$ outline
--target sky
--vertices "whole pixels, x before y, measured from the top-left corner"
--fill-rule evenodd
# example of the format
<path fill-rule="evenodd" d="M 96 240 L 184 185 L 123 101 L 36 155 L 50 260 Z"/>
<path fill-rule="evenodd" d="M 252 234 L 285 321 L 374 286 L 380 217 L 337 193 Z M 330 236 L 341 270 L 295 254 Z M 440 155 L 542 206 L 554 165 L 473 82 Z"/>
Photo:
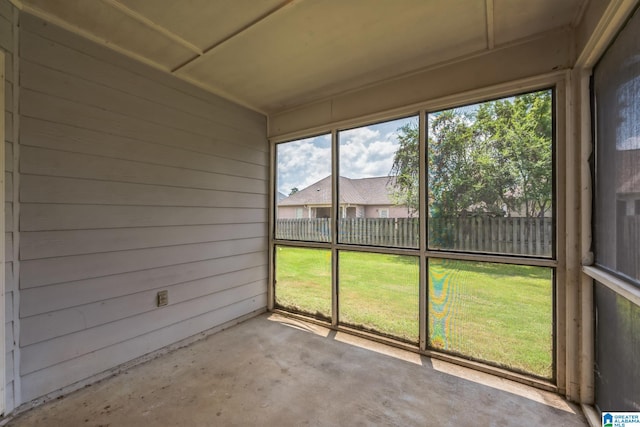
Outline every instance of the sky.
<path fill-rule="evenodd" d="M 358 178 L 388 176 L 392 166 L 395 152 L 399 146 L 397 129 L 410 122 L 418 125 L 418 117 L 411 117 L 342 131 L 338 133 L 340 160 L 340 175 L 350 178 Z M 296 187 L 300 190 L 330 175 L 331 171 L 331 134 L 282 143 L 277 146 L 277 190 L 286 195 L 290 194 L 292 188 Z"/>

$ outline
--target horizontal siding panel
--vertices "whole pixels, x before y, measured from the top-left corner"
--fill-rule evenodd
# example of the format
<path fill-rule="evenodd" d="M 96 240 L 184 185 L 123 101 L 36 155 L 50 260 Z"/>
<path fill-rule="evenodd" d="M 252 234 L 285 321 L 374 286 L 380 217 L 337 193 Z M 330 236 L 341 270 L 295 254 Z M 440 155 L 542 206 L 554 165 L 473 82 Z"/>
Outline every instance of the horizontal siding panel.
<path fill-rule="evenodd" d="M 265 293 L 266 286 L 264 282 L 256 282 L 181 303 L 158 308 L 152 311 L 70 334 L 52 340 L 21 347 L 21 374 L 26 374 L 49 367 L 94 351 L 125 341 L 161 328 L 166 328 L 184 319 L 184 313 L 189 313 L 190 317 L 198 316 L 247 299 L 254 298 Z"/>
<path fill-rule="evenodd" d="M 267 265 L 266 255 L 263 251 L 214 259 L 159 267 L 154 269 L 137 271 L 83 280 L 63 283 L 46 287 L 26 289 L 21 290 L 21 313 L 23 317 L 45 313 L 123 296 L 154 289 L 172 286 L 177 284 Z"/>
<path fill-rule="evenodd" d="M 5 380 L 8 385 L 14 380 L 14 352 L 12 351 L 8 351 L 5 355 L 5 373 L 6 377 Z M 9 394 L 12 394 L 13 390 L 9 388 Z"/>
<path fill-rule="evenodd" d="M 6 232 L 5 235 L 5 261 L 13 261 L 13 233 L 11 232 Z"/>
<path fill-rule="evenodd" d="M 120 182 L 162 185 L 189 188 L 263 194 L 267 193 L 267 180 L 231 176 L 209 172 L 196 171 L 181 168 L 153 165 L 137 161 L 121 160 L 40 148 L 22 146 L 20 153 L 20 173 L 61 177 L 82 178 Z"/>
<path fill-rule="evenodd" d="M 4 18 L 9 21 L 13 20 L 12 19 L 12 6 L 9 0 L 0 0 L 0 16 Z"/>
<path fill-rule="evenodd" d="M 13 47 L 13 32 L 12 18 L 4 16 L 0 16 L 0 48 L 6 51 L 12 51 Z"/>
<path fill-rule="evenodd" d="M 168 265 L 212 259 L 251 252 L 266 251 L 266 238 L 252 238 L 240 240 L 175 246 L 115 252 L 21 261 L 21 289 L 59 283 L 133 271 L 155 268 Z"/>
<path fill-rule="evenodd" d="M 32 232 L 22 232 L 20 242 L 20 256 L 22 260 L 62 256 L 147 248 L 210 242 L 260 237 L 266 237 L 266 225 L 262 223 L 238 224 L 193 226 L 132 228 L 112 230 L 87 230 Z"/>
<path fill-rule="evenodd" d="M 220 207 L 245 208 L 264 208 L 267 204 L 267 195 L 258 194 L 242 193 L 151 185 L 97 181 L 72 178 L 49 177 L 26 175 L 21 175 L 20 196 L 21 203 L 50 203 L 83 204 L 130 205 L 163 206 Z"/>
<path fill-rule="evenodd" d="M 4 95 L 5 99 L 5 111 L 12 112 L 13 112 L 13 84 L 9 81 L 5 79 L 4 83 L 5 91 Z"/>
<path fill-rule="evenodd" d="M 4 270 L 5 278 L 5 292 L 14 291 L 18 290 L 17 289 L 15 285 L 13 270 L 13 262 L 7 262 L 6 261 Z"/>
<path fill-rule="evenodd" d="M 85 79 L 94 79 L 90 74 L 79 78 L 31 62 L 22 56 L 20 75 L 20 81 L 21 87 L 44 93 L 56 97 L 118 113 L 141 120 L 204 136 L 208 136 L 214 134 L 219 138 L 226 141 L 236 141 L 240 144 L 255 148 L 263 143 L 262 151 L 266 151 L 267 146 L 265 134 L 265 130 L 249 132 L 240 126 L 234 127 L 221 123 L 214 123 L 206 119 L 137 96 L 133 96 L 126 92 L 110 88 Z M 26 51 L 23 46 L 22 52 Z"/>
<path fill-rule="evenodd" d="M 34 316 L 21 318 L 21 345 L 26 346 L 65 335 L 137 315 L 157 309 L 156 302 L 158 289 L 168 290 L 169 301 L 171 305 L 180 303 L 256 282 L 264 283 L 264 292 L 266 292 L 266 282 L 267 270 L 266 265 L 229 273 L 138 293 L 85 305 Z"/>
<path fill-rule="evenodd" d="M 5 291 L 4 295 L 5 311 L 4 315 L 5 320 L 5 324 L 13 319 L 13 291 Z"/>
<path fill-rule="evenodd" d="M 215 124 L 222 124 L 263 137 L 266 133 L 266 119 L 263 115 L 233 104 L 214 95 L 207 96 L 206 100 L 188 94 L 184 91 L 149 79 L 148 75 L 140 75 L 118 66 L 110 61 L 91 56 L 57 42 L 45 39 L 32 32 L 26 31 L 21 34 L 22 58 L 38 64 L 44 64 L 48 67 L 62 72 L 66 75 L 79 77 L 94 81 L 104 86 L 148 100 L 158 104 L 174 108 L 197 117 L 203 118 Z"/>
<path fill-rule="evenodd" d="M 264 166 L 268 165 L 268 153 L 245 147 L 240 146 L 238 141 L 231 140 L 227 141 L 219 137 L 215 133 L 210 136 L 203 136 L 149 122 L 142 121 L 120 114 L 66 100 L 30 90 L 21 88 L 21 115 L 121 136 L 183 148 L 206 154 L 219 155 L 224 152 L 224 157 L 256 164 Z"/>
<path fill-rule="evenodd" d="M 13 170 L 13 144 L 10 142 L 5 142 L 5 171 L 8 172 L 12 172 Z"/>
<path fill-rule="evenodd" d="M 262 222 L 267 222 L 267 208 L 241 208 L 193 207 L 129 206 L 46 204 L 22 204 L 20 210 L 20 226 L 22 231 L 57 230 L 67 230 L 101 228 L 120 228 L 154 226 L 207 225 Z"/>
<path fill-rule="evenodd" d="M 13 230 L 13 204 L 10 202 L 5 202 L 5 229 L 8 230 Z"/>
<path fill-rule="evenodd" d="M 22 401 L 27 401 L 109 369 L 144 354 L 239 317 L 265 309 L 268 277 L 267 240 L 269 153 L 264 116 L 207 93 L 27 14 L 21 15 L 20 163 L 20 195 L 20 218 L 9 218 L 11 224 L 20 224 L 20 247 L 10 251 L 21 254 L 20 287 Z M 159 289 L 169 290 L 169 306 L 156 308 L 156 294 Z"/>
<path fill-rule="evenodd" d="M 5 202 L 12 202 L 13 200 L 13 174 L 10 172 L 5 172 Z"/>
<path fill-rule="evenodd" d="M 266 294 L 250 298 L 202 315 L 189 318 L 168 327 L 155 330 L 144 335 L 83 355 L 26 375 L 22 376 L 22 401 L 29 401 L 39 396 L 56 390 L 65 385 L 74 383 L 112 368 L 133 359 L 170 345 L 180 340 L 261 309 L 266 306 Z"/>
<path fill-rule="evenodd" d="M 106 46 L 96 44 L 89 40 L 74 35 L 65 30 L 53 25 L 49 25 L 41 19 L 31 15 L 26 15 L 21 17 L 20 29 L 33 33 L 57 44 L 68 47 L 76 51 L 85 53 L 91 57 L 96 58 L 100 61 L 133 73 L 153 83 L 176 89 L 188 95 L 204 101 L 218 108 L 223 109 L 232 115 L 237 115 L 250 117 L 252 113 L 255 121 L 264 116 L 263 115 L 245 107 L 231 102 L 219 96 L 203 90 L 189 83 L 176 78 L 164 72 L 128 58 L 118 53 Z"/>
<path fill-rule="evenodd" d="M 5 235 L 5 261 L 13 261 L 13 233 L 11 232 L 6 232 Z"/>
<path fill-rule="evenodd" d="M 234 160 L 217 155 L 197 153 L 182 148 L 138 140 L 42 120 L 27 117 L 23 117 L 20 124 L 21 128 L 21 146 L 34 146 L 119 159 L 138 161 L 154 164 L 208 172 L 214 172 L 222 174 L 267 180 L 268 174 L 268 168 L 238 160 Z M 219 154 L 225 155 L 231 150 L 220 150 Z"/>
<path fill-rule="evenodd" d="M 6 111 L 4 112 L 5 122 L 5 133 L 4 138 L 6 142 L 13 142 L 13 115 L 10 111 Z"/>
<path fill-rule="evenodd" d="M 13 73 L 13 56 L 11 52 L 5 52 L 5 80 L 13 83 L 14 82 Z"/>
<path fill-rule="evenodd" d="M 12 412 L 15 408 L 15 388 L 14 381 L 12 381 L 7 383 L 6 388 L 7 391 L 6 396 L 6 401 L 5 399 L 7 412 Z"/>
<path fill-rule="evenodd" d="M 5 323 L 5 349 L 10 349 L 14 348 L 15 343 L 14 339 L 13 328 L 13 321 L 9 321 Z"/>

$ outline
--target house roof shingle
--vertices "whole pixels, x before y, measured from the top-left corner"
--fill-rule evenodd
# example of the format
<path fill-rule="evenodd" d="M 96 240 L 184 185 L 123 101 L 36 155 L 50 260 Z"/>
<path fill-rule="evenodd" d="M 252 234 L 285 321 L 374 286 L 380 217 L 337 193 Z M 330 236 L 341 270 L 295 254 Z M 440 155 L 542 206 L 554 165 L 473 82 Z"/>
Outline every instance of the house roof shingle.
<path fill-rule="evenodd" d="M 370 178 L 352 179 L 345 177 L 340 177 L 339 183 L 340 199 L 340 204 L 367 205 L 390 205 L 394 204 L 390 196 L 394 181 L 393 177 L 384 176 Z M 331 177 L 329 176 L 313 184 L 278 202 L 278 206 L 321 205 L 326 205 L 331 204 Z"/>

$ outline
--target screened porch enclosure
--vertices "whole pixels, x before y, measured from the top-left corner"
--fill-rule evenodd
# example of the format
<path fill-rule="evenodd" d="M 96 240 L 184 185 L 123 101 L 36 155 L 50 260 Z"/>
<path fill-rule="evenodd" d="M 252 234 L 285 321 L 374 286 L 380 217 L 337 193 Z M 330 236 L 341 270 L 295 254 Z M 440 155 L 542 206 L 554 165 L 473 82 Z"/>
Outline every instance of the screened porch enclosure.
<path fill-rule="evenodd" d="M 219 384 L 233 377 L 230 388 L 244 387 L 239 373 L 250 359 L 258 369 L 248 376 L 281 389 L 285 394 L 234 395 L 244 419 L 264 421 L 263 405 L 268 403 L 280 425 L 292 421 L 292 390 L 310 391 L 311 409 L 297 412 L 321 426 L 333 386 L 324 371 L 365 386 L 375 405 L 360 407 L 362 419 L 376 423 L 392 397 L 398 420 L 415 409 L 423 421 L 435 406 L 447 406 L 447 420 L 478 405 L 493 423 L 527 425 L 508 413 L 523 404 L 540 416 L 563 410 L 578 424 L 600 425 L 600 413 L 639 410 L 640 302 L 640 0 L 343 0 L 196 0 L 185 2 L 146 0 L 0 0 L 0 121 L 3 210 L 0 287 L 0 425 L 18 412 L 65 395 L 224 329 L 253 334 L 254 344 L 226 349 L 236 365 L 210 357 L 199 374 L 207 390 L 223 394 Z M 402 376 L 350 370 L 345 361 L 359 359 L 353 347 L 332 344 L 345 338 L 364 345 L 381 344 L 390 355 L 398 350 L 421 367 Z M 441 374 L 415 375 L 442 362 L 469 370 L 464 382 L 430 383 Z M 459 399 L 463 386 L 493 377 L 477 390 L 500 391 L 488 404 L 482 393 L 468 406 Z M 287 332 L 290 325 L 270 329 L 271 315 L 304 330 L 323 330 L 322 339 L 307 341 Z M 353 419 L 350 386 L 334 399 L 337 419 Z M 429 386 L 432 397 L 408 408 L 401 394 L 404 382 L 414 384 L 417 398 Z M 206 393 L 199 396 L 208 411 L 191 410 L 185 421 L 207 414 L 206 425 L 222 420 Z M 279 367 L 274 352 L 255 351 L 249 360 L 241 348 L 257 348 L 271 341 L 293 364 Z M 304 360 L 308 342 L 330 352 L 315 352 L 317 365 Z M 97 407 L 101 424 L 116 424 L 106 406 Z M 62 411 L 60 425 L 76 425 L 77 412 Z M 169 398 L 167 409 L 184 408 L 181 398 Z M 287 370 L 319 373 L 305 380 Z M 254 316 L 266 328 L 251 332 Z"/>
<path fill-rule="evenodd" d="M 289 197 L 275 201 L 274 261 L 275 307 L 291 312 L 302 314 L 333 325 L 409 344 L 422 351 L 443 353 L 551 381 L 555 380 L 555 272 L 554 141 L 554 89 L 545 89 L 443 110 L 423 110 L 417 115 L 345 129 L 333 129 L 329 135 L 275 143 L 276 192 L 283 193 L 289 188 L 296 189 Z M 290 206 L 322 202 L 334 205 L 328 218 L 286 218 Z M 344 218 L 343 202 L 363 205 L 361 218 Z M 315 169 L 332 170 L 332 178 L 314 182 Z M 294 162 L 292 158 L 322 158 L 323 162 Z"/>

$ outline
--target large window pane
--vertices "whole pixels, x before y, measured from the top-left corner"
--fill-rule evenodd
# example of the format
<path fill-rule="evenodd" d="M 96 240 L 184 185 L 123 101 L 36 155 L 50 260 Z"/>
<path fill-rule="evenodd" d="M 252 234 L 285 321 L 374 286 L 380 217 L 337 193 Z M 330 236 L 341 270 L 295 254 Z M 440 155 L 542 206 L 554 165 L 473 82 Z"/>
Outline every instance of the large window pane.
<path fill-rule="evenodd" d="M 594 83 L 596 107 L 596 151 L 597 155 L 595 209 L 595 244 L 596 262 L 602 266 L 636 280 L 640 285 L 640 58 L 640 11 L 637 11 L 608 50 L 594 71 Z"/>
<path fill-rule="evenodd" d="M 339 253 L 339 318 L 341 323 L 374 332 L 412 342 L 418 342 L 419 315 L 419 263 L 417 257 L 344 251 Z"/>
<path fill-rule="evenodd" d="M 319 249 L 296 248 L 281 246 L 275 246 L 275 300 L 276 306 L 304 314 L 308 314 L 321 319 L 330 320 L 332 303 L 331 266 L 331 251 Z"/>
<path fill-rule="evenodd" d="M 419 195 L 419 130 L 417 117 L 411 117 L 339 132 L 339 167 L 340 171 L 339 190 L 339 242 L 344 243 L 396 247 L 418 247 L 419 224 L 418 219 Z"/>
<path fill-rule="evenodd" d="M 332 214 L 331 153 L 331 135 L 324 135 L 316 137 L 278 144 L 276 148 L 276 205 L 275 238 L 280 239 L 329 242 L 331 238 L 330 219 Z"/>
<path fill-rule="evenodd" d="M 433 249 L 552 257 L 553 252 L 553 212 L 552 151 L 553 147 L 552 90 L 546 90 L 428 114 L 428 247 Z"/>
<path fill-rule="evenodd" d="M 596 327 L 595 334 L 596 341 L 595 358 L 595 385 L 596 403 L 601 411 L 607 411 L 614 407 L 616 411 L 637 411 L 640 406 L 640 364 L 637 359 L 640 354 L 640 306 L 639 306 L 600 283 L 596 281 L 595 288 Z"/>
<path fill-rule="evenodd" d="M 553 274 L 551 268 L 491 263 L 429 259 L 428 324 L 429 346 L 434 349 L 445 351 L 545 378 L 551 378 L 553 374 Z"/>

